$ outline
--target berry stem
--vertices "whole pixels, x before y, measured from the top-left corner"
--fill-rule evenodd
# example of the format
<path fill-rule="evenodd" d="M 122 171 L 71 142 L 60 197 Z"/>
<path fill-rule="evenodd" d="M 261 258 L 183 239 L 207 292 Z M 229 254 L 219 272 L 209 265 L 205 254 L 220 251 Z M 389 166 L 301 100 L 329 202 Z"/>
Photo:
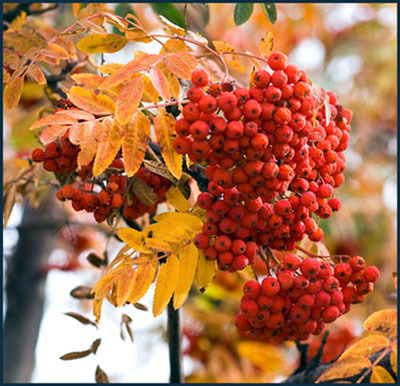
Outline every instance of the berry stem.
<path fill-rule="evenodd" d="M 176 105 L 181 104 L 186 104 L 190 102 L 189 100 L 178 100 L 174 101 L 165 103 L 159 103 L 142 107 L 137 109 L 138 110 L 146 110 L 161 107 Z"/>
<path fill-rule="evenodd" d="M 340 258 L 340 259 L 342 263 L 342 258 L 346 258 L 350 259 L 352 257 L 348 255 L 329 255 L 327 256 L 315 254 L 297 245 L 296 244 L 296 249 L 304 253 L 310 257 L 326 259 L 336 258 Z"/>

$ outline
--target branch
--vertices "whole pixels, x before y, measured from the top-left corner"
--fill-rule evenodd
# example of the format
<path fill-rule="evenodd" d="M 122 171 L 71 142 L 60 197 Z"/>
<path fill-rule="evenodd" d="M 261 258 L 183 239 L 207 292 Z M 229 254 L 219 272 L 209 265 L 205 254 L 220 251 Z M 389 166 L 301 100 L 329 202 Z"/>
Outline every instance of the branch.
<path fill-rule="evenodd" d="M 175 310 L 173 306 L 173 300 L 172 297 L 168 304 L 168 340 L 170 364 L 170 383 L 182 383 L 182 377 L 181 354 L 181 343 L 180 324 L 180 320 L 179 309 Z"/>

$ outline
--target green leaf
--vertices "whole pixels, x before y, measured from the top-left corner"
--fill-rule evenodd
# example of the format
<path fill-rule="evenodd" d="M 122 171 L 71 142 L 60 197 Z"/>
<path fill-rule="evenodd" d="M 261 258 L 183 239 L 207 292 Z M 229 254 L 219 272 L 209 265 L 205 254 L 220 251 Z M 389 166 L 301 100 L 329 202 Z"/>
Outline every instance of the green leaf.
<path fill-rule="evenodd" d="M 133 10 L 130 5 L 131 4 L 125 3 L 118 3 L 115 9 L 115 14 L 119 16 L 124 17 L 128 14 L 132 14 L 136 16 Z M 113 26 L 113 33 L 118 34 L 124 36 L 124 33 L 123 33 L 117 28 Z"/>
<path fill-rule="evenodd" d="M 238 3 L 235 5 L 234 12 L 234 21 L 236 25 L 240 25 L 246 22 L 250 17 L 253 11 L 254 5 L 253 3 Z"/>
<path fill-rule="evenodd" d="M 273 25 L 277 20 L 277 10 L 275 4 L 276 3 L 261 3 L 261 7 L 263 11 L 266 16 L 270 21 Z"/>
<path fill-rule="evenodd" d="M 182 28 L 185 28 L 184 18 L 181 12 L 171 3 L 151 3 L 151 6 L 156 13 L 163 16 L 173 23 L 177 25 Z"/>

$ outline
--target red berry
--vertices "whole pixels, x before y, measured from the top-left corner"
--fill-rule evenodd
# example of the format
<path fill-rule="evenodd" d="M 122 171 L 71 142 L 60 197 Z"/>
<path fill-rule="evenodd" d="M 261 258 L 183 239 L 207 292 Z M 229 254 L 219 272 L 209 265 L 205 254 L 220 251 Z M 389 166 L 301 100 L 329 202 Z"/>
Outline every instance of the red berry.
<path fill-rule="evenodd" d="M 270 296 L 272 297 L 278 294 L 280 287 L 278 280 L 272 277 L 268 277 L 264 278 L 261 285 L 262 285 L 262 291 L 266 296 Z"/>
<path fill-rule="evenodd" d="M 379 271 L 377 267 L 373 266 L 370 266 L 366 268 L 364 273 L 364 277 L 367 282 L 375 282 L 379 277 Z"/>
<path fill-rule="evenodd" d="M 247 282 L 246 282 L 243 288 L 243 293 L 250 298 L 256 300 L 259 296 L 261 292 L 261 286 L 258 281 L 254 280 L 252 280 Z"/>
<path fill-rule="evenodd" d="M 287 64 L 288 60 L 287 56 L 284 54 L 280 52 L 274 52 L 273 54 L 272 52 L 268 58 L 268 64 L 272 70 L 276 71 L 277 70 L 284 70 Z"/>
<path fill-rule="evenodd" d="M 192 83 L 196 86 L 200 87 L 204 87 L 208 85 L 209 83 L 209 79 L 208 75 L 206 71 L 202 69 L 195 69 L 192 73 L 191 77 Z"/>
<path fill-rule="evenodd" d="M 209 238 L 206 234 L 200 233 L 202 234 L 199 234 L 195 237 L 194 242 L 195 246 L 199 249 L 206 249 L 209 245 Z"/>
<path fill-rule="evenodd" d="M 358 271 L 363 270 L 366 266 L 365 260 L 361 257 L 359 256 L 355 256 L 350 259 L 349 263 L 353 271 Z"/>

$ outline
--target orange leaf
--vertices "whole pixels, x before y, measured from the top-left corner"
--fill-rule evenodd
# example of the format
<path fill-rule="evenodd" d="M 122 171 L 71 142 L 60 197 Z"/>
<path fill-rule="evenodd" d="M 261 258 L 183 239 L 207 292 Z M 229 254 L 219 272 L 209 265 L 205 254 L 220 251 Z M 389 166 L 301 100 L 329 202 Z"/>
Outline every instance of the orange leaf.
<path fill-rule="evenodd" d="M 41 50 L 41 54 L 48 57 L 56 59 L 68 59 L 69 57 L 68 52 L 62 47 L 58 45 L 53 43 L 48 43 L 50 44 L 47 44 L 46 48 Z"/>
<path fill-rule="evenodd" d="M 88 121 L 93 120 L 95 119 L 94 115 L 84 111 L 75 109 L 71 109 L 69 110 L 65 110 L 58 112 L 54 113 L 57 115 L 62 114 L 78 120 L 84 120 Z"/>
<path fill-rule="evenodd" d="M 176 76 L 169 71 L 169 69 L 163 64 L 159 64 L 159 68 L 164 75 L 168 83 L 170 93 L 175 99 L 179 99 L 180 86 L 179 82 Z"/>
<path fill-rule="evenodd" d="M 4 90 L 3 100 L 4 102 L 4 106 L 8 109 L 14 109 L 17 105 L 21 97 L 24 83 L 24 76 L 21 76 L 14 79 L 11 79 L 6 86 Z"/>
<path fill-rule="evenodd" d="M 106 78 L 102 76 L 96 74 L 84 73 L 78 73 L 80 74 L 75 74 L 71 75 L 71 77 L 76 83 L 81 85 L 86 88 L 97 89 L 98 89 L 100 85 Z"/>
<path fill-rule="evenodd" d="M 143 95 L 144 87 L 142 79 L 138 77 L 136 77 L 126 83 L 121 91 L 118 96 L 116 104 L 116 117 L 117 121 L 121 124 L 126 124 L 131 120 L 132 116 L 137 108 Z"/>
<path fill-rule="evenodd" d="M 52 126 L 57 125 L 73 125 L 78 124 L 78 121 L 74 118 L 68 115 L 63 112 L 60 112 L 60 114 L 53 114 L 47 115 L 37 121 L 31 126 L 29 130 L 33 130 L 42 127 L 52 125 Z"/>
<path fill-rule="evenodd" d="M 46 85 L 47 83 L 45 76 L 43 73 L 43 72 L 36 64 L 32 64 L 28 70 L 27 73 L 29 75 L 40 85 Z"/>
<path fill-rule="evenodd" d="M 134 176 L 139 168 L 144 158 L 150 133 L 150 122 L 147 116 L 137 110 L 131 122 L 126 125 L 126 131 L 122 146 L 122 150 L 125 166 L 125 170 L 128 177 Z"/>
<path fill-rule="evenodd" d="M 93 114 L 102 115 L 113 114 L 115 107 L 114 103 L 111 98 L 104 94 L 95 94 L 94 91 L 83 88 L 77 86 L 73 86 L 69 92 L 67 92 L 68 97 L 74 105 L 84 110 Z"/>
<path fill-rule="evenodd" d="M 144 87 L 144 95 L 143 93 L 142 101 L 147 102 L 157 103 L 159 99 L 159 94 L 155 88 L 154 87 L 149 77 L 147 76 L 143 76 L 142 81 L 143 79 Z"/>
<path fill-rule="evenodd" d="M 153 85 L 158 92 L 160 93 L 161 97 L 165 100 L 170 100 L 171 98 L 168 82 L 162 71 L 157 67 L 154 67 L 150 70 L 149 75 Z"/>
<path fill-rule="evenodd" d="M 67 126 L 63 125 L 65 126 L 49 126 L 44 129 L 43 130 L 40 134 L 40 141 L 45 145 L 56 140 L 58 138 L 65 134 L 65 133 L 70 127 L 71 126 Z"/>
<path fill-rule="evenodd" d="M 192 58 L 192 54 L 182 52 L 178 54 L 169 54 L 164 56 L 163 61 L 164 65 L 174 74 L 180 78 L 185 79 L 190 79 L 193 67 L 187 62 L 187 56 Z"/>
<path fill-rule="evenodd" d="M 141 71 L 148 70 L 153 65 L 160 59 L 160 55 L 150 55 L 146 54 L 138 58 L 137 58 L 129 62 L 123 67 L 117 70 L 110 75 L 102 84 L 100 88 L 106 90 L 112 87 L 116 86 L 125 81 L 133 75 Z"/>
<path fill-rule="evenodd" d="M 363 369 L 371 367 L 371 362 L 367 358 L 360 356 L 353 356 L 342 359 L 336 362 L 331 366 L 319 377 L 315 383 L 330 381 L 337 379 L 342 379 L 350 377 L 355 375 L 360 374 Z"/>
<path fill-rule="evenodd" d="M 83 166 L 87 165 L 91 162 L 97 151 L 98 145 L 99 140 L 103 130 L 103 126 L 98 120 L 93 122 L 89 122 L 84 129 L 82 138 L 79 143 L 81 150 L 78 154 L 78 158 L 77 160 L 79 169 Z"/>
<path fill-rule="evenodd" d="M 123 139 L 124 133 L 125 128 L 115 121 L 110 118 L 106 118 L 103 122 L 103 132 L 99 143 L 98 148 L 93 167 L 93 174 L 95 177 L 101 174 L 111 163 L 114 159 L 121 145 Z"/>
<path fill-rule="evenodd" d="M 127 300 L 132 290 L 136 280 L 137 274 L 137 270 L 130 269 L 122 274 L 119 279 L 117 289 L 117 306 L 120 306 L 124 304 Z"/>
<path fill-rule="evenodd" d="M 175 129 L 175 121 L 174 117 L 170 114 L 166 112 L 164 108 L 159 108 L 157 115 L 154 119 L 153 123 L 158 143 L 159 143 L 162 149 L 162 155 L 168 168 L 173 175 L 179 180 L 182 174 L 182 155 L 178 154 L 173 147 L 173 143 L 176 136 Z"/>

